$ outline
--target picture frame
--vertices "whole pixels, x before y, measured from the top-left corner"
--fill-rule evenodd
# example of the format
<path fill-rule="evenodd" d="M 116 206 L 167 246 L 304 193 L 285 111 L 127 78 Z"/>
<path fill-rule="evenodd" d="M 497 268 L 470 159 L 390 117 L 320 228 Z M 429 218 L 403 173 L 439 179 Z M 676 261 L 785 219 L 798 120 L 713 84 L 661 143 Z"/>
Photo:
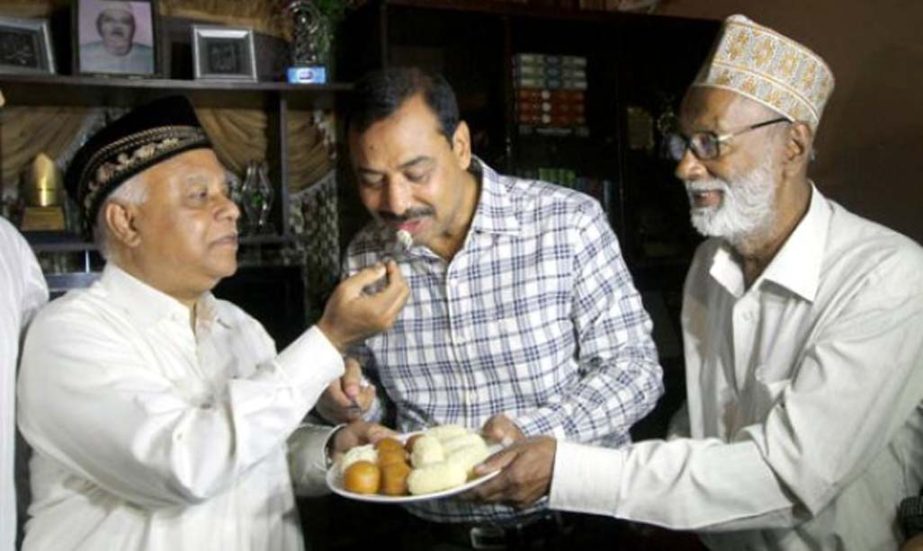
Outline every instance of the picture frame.
<path fill-rule="evenodd" d="M 257 81 L 257 72 L 253 29 L 244 27 L 229 27 L 202 25 L 193 25 L 192 31 L 194 78 L 201 80 Z"/>
<path fill-rule="evenodd" d="M 158 20 L 157 2 L 153 0 L 74 0 L 72 4 L 73 38 L 73 74 L 139 77 L 154 77 L 159 75 Z"/>
<path fill-rule="evenodd" d="M 54 74 L 56 72 L 48 20 L 43 19 L 28 19 L 5 17 L 0 17 L 0 73 L 11 74 Z"/>

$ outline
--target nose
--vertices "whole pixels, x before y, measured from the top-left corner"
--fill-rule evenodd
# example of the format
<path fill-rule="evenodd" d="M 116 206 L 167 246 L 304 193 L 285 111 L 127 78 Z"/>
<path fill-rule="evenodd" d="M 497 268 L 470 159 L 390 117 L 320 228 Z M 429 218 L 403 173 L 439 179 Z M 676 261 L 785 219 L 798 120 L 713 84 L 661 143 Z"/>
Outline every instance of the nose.
<path fill-rule="evenodd" d="M 674 174 L 679 179 L 685 181 L 693 181 L 707 177 L 707 169 L 699 159 L 687 147 L 682 157 L 677 164 Z"/>
<path fill-rule="evenodd" d="M 384 197 L 382 199 L 384 209 L 398 216 L 402 216 L 407 209 L 411 206 L 411 199 L 410 186 L 399 178 L 395 178 L 388 181 L 385 187 Z"/>
<path fill-rule="evenodd" d="M 217 219 L 223 219 L 227 218 L 236 223 L 240 216 L 240 210 L 236 203 L 230 199 L 227 195 L 221 195 L 220 200 L 219 198 L 220 203 L 216 212 Z"/>

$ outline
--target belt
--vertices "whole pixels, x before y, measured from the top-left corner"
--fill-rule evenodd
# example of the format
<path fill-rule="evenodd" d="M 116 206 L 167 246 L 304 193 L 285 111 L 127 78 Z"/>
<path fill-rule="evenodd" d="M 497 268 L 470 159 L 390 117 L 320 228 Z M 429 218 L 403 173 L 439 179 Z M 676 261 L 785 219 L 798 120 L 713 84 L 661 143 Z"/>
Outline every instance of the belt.
<path fill-rule="evenodd" d="M 478 550 L 503 550 L 510 549 L 551 548 L 562 539 L 572 534 L 574 530 L 574 524 L 559 513 L 554 512 L 519 523 L 508 525 L 457 523 L 426 523 L 432 534 L 446 543 Z"/>

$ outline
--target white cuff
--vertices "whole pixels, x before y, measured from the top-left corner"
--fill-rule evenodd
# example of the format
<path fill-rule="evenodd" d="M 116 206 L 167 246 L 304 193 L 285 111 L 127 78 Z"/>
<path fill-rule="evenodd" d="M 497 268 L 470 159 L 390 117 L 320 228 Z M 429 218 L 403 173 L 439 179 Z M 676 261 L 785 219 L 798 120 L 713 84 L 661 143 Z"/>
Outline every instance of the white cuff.
<path fill-rule="evenodd" d="M 338 427 L 310 425 L 301 425 L 290 437 L 288 441 L 289 463 L 291 476 L 296 494 L 303 496 L 315 496 L 327 493 L 326 480 L 326 474 L 328 467 L 327 444 L 336 431 Z"/>
<path fill-rule="evenodd" d="M 552 480 L 549 496 L 549 508 L 557 510 L 615 516 L 622 470 L 624 466 L 626 451 L 574 443 L 558 440 Z"/>
<path fill-rule="evenodd" d="M 312 403 L 328 384 L 343 374 L 345 370 L 342 356 L 339 352 L 330 342 L 320 329 L 315 326 L 306 331 L 277 356 L 275 361 L 292 383 L 305 390 Z"/>

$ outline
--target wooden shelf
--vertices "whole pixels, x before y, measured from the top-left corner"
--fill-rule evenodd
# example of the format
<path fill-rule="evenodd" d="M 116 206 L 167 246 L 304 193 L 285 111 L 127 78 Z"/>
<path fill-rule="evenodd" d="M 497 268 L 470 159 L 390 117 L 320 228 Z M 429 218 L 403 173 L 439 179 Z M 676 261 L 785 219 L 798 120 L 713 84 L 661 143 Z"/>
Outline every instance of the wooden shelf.
<path fill-rule="evenodd" d="M 94 243 L 82 239 L 74 234 L 65 232 L 23 232 L 32 249 L 36 252 L 60 253 L 73 252 L 95 251 L 96 247 Z M 296 237 L 289 235 L 267 234 L 263 235 L 245 235 L 240 237 L 239 246 L 283 245 L 293 242 Z"/>
<path fill-rule="evenodd" d="M 286 99 L 290 108 L 298 109 L 311 108 L 333 108 L 336 95 L 351 90 L 351 83 L 332 83 L 320 85 L 305 85 L 282 82 L 266 82 L 152 79 L 141 78 L 53 75 L 1 75 L 0 87 L 8 105 L 22 105 L 95 106 L 104 105 L 130 107 L 164 96 L 176 94 L 187 95 L 197 106 L 208 107 L 243 108 L 267 107 L 276 96 Z"/>

